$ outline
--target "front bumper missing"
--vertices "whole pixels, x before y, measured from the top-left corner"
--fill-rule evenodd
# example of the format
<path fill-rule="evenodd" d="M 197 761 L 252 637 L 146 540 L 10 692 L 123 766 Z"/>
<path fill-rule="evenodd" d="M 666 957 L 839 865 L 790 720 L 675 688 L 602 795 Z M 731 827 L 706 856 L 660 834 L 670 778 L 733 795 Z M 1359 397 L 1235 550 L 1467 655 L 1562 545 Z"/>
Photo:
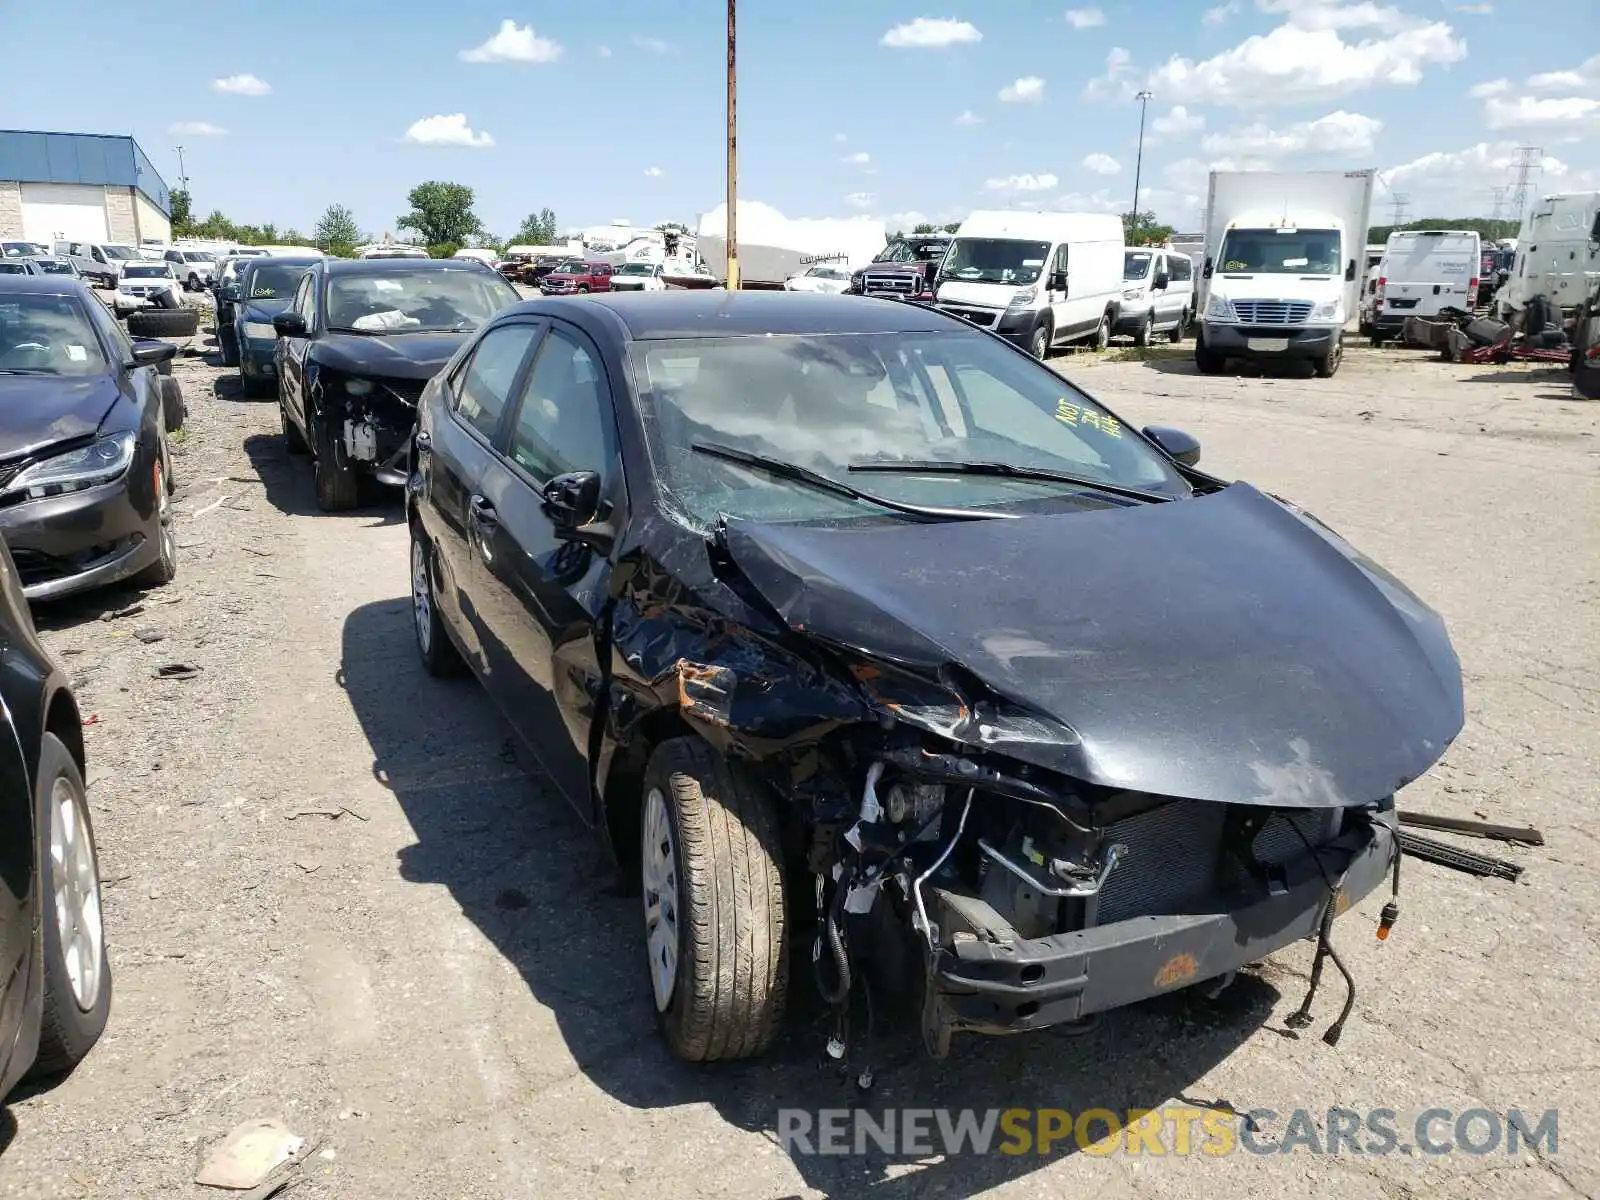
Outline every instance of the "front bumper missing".
<path fill-rule="evenodd" d="M 924 1000 L 923 1035 L 930 1053 L 947 1056 L 954 1033 L 1007 1034 L 1045 1028 L 1147 999 L 1228 974 L 1298 940 L 1316 937 L 1330 895 L 1323 871 L 1340 886 L 1331 898 L 1337 916 L 1371 892 L 1391 870 L 1397 849 L 1391 811 L 1318 848 L 1322 870 L 1310 856 L 1285 865 L 1279 888 L 1242 897 L 1234 908 L 1221 896 L 1213 912 L 1136 917 L 1084 930 L 1007 943 L 963 939 L 934 953 Z"/>

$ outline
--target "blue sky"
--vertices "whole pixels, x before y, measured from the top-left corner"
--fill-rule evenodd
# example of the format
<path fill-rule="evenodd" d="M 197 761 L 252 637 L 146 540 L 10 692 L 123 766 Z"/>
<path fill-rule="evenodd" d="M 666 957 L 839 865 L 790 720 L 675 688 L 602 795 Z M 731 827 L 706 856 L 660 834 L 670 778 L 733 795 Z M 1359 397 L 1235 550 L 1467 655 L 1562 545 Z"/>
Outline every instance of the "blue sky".
<path fill-rule="evenodd" d="M 1548 7 L 1566 29 L 1529 18 L 1526 4 L 1396 0 L 1242 0 L 979 4 L 964 0 L 743 0 L 739 18 L 741 195 L 794 216 L 876 215 L 896 226 L 1007 205 L 1121 212 L 1132 200 L 1140 88 L 1150 89 L 1141 204 L 1186 229 L 1197 225 L 1209 165 L 1380 169 L 1378 220 L 1393 192 L 1409 196 L 1411 215 L 1489 215 L 1519 144 L 1544 149 L 1537 192 L 1600 187 L 1600 13 L 1588 0 Z M 348 204 L 365 230 L 391 230 L 410 186 L 425 179 L 455 180 L 476 188 L 480 217 L 504 236 L 532 209 L 552 207 L 563 227 L 694 218 L 722 199 L 724 6 L 716 0 L 612 0 L 604 5 L 461 0 L 447 6 L 404 0 L 221 0 L 155 20 L 148 6 L 103 0 L 0 0 L 8 52 L 0 83 L 0 123 L 13 128 L 132 133 L 174 187 L 180 143 L 197 209 L 308 229 L 328 203 Z M 94 31 L 76 74 L 62 73 L 61 30 Z"/>

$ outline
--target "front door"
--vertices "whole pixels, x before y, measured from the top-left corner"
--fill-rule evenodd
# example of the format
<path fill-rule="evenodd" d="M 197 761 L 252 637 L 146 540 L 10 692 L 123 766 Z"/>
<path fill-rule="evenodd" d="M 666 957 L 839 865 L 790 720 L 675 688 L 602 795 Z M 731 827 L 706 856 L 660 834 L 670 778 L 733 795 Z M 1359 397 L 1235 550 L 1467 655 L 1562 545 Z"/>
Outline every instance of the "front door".
<path fill-rule="evenodd" d="M 1071 328 L 1069 249 L 1067 243 L 1062 243 L 1055 248 L 1046 265 L 1047 269 L 1040 281 L 1042 287 L 1046 289 L 1045 296 L 1051 310 L 1054 330 L 1054 339 L 1059 342 L 1075 333 Z M 1051 284 L 1061 285 L 1051 289 Z"/>
<path fill-rule="evenodd" d="M 483 478 L 494 458 L 493 446 L 510 407 L 530 353 L 545 328 L 542 321 L 501 324 L 485 333 L 466 360 L 444 382 L 447 417 L 429 430 L 429 453 L 419 456 L 428 532 L 435 545 L 435 597 L 443 617 L 454 629 L 470 666 L 494 691 L 498 681 L 491 681 L 489 660 L 484 651 L 485 622 L 481 589 L 475 586 L 478 554 L 493 530 L 486 527 L 481 492 Z"/>
<path fill-rule="evenodd" d="M 308 342 L 308 337 L 278 337 L 275 354 L 276 366 L 280 381 L 280 400 L 291 420 L 306 431 L 308 440 L 312 440 L 305 399 L 304 361 Z M 290 309 L 305 319 L 307 335 L 314 334 L 316 313 L 315 297 L 320 275 L 310 270 L 300 280 Z M 249 282 L 246 272 L 240 272 L 236 285 L 240 290 L 240 307 L 244 302 L 244 288 Z M 229 324 L 226 336 L 222 331 L 219 317 L 219 336 L 237 337 L 236 321 Z M 237 316 L 237 309 L 229 303 L 230 315 Z"/>
<path fill-rule="evenodd" d="M 596 471 L 609 482 L 619 471 L 611 388 L 595 346 L 577 329 L 554 320 L 537 354 L 501 443 L 502 451 L 487 468 L 478 491 L 493 517 L 481 540 L 475 594 L 482 597 L 491 685 L 509 719 L 544 767 L 586 820 L 594 820 L 589 794 L 587 756 L 589 730 L 602 674 L 594 646 L 595 626 L 603 609 L 609 562 L 586 544 L 560 538 L 543 507 L 542 488 L 555 476 L 574 471 Z"/>

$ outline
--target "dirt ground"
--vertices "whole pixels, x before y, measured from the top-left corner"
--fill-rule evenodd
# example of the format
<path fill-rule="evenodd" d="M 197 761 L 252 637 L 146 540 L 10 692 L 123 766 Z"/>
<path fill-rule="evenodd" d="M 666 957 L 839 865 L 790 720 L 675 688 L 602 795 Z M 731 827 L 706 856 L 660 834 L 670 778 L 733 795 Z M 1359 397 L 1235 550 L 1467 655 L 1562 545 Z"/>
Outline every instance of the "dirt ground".
<path fill-rule="evenodd" d="M 397 502 L 339 517 L 316 514 L 307 465 L 286 455 L 274 403 L 249 401 L 211 358 L 179 360 L 191 417 L 177 455 L 182 559 L 178 581 L 159 592 L 97 594 L 39 612 L 46 641 L 74 679 L 84 712 L 116 995 L 107 1036 L 74 1076 L 0 1109 L 0 1196 L 181 1200 L 211 1194 L 191 1183 L 200 1155 L 241 1120 L 275 1116 L 321 1144 L 295 1200 L 660 1196 L 797 1197 L 1317 1195 L 1322 1200 L 1593 1196 L 1600 1192 L 1600 842 L 1595 819 L 1600 683 L 1600 406 L 1574 401 L 1561 371 L 1443 365 L 1417 352 L 1352 350 L 1336 379 L 1198 377 L 1182 351 L 1135 362 L 1062 356 L 1058 368 L 1134 421 L 1180 425 L 1203 438 L 1206 466 L 1298 500 L 1404 579 L 1447 618 L 1466 673 L 1468 725 L 1445 760 L 1405 795 L 1401 806 L 1543 828 L 1542 849 L 1473 845 L 1526 865 L 1522 883 L 1487 881 L 1407 860 L 1401 921 L 1387 945 L 1373 940 L 1380 893 L 1339 923 L 1337 939 L 1361 987 L 1353 1018 L 1336 1050 L 1317 1038 L 1344 994 L 1330 978 L 1306 1037 L 1284 1028 L 1303 993 L 1310 947 L 1287 950 L 1207 1006 L 1172 1000 L 1114 1014 L 1088 1035 L 962 1041 L 943 1064 L 907 1055 L 884 1066 L 873 1106 L 1152 1108 L 1171 1101 L 1275 1109 L 1560 1109 L 1558 1152 L 1477 1157 L 1001 1155 L 924 1160 L 788 1157 L 774 1138 L 778 1107 L 841 1108 L 854 1096 L 820 1061 L 821 1034 L 803 1014 L 767 1059 L 704 1070 L 674 1064 L 655 1034 L 635 900 L 621 897 L 589 836 L 524 763 L 479 689 L 428 680 L 412 649 L 404 526 Z M 172 662 L 201 668 L 191 679 L 155 679 Z"/>

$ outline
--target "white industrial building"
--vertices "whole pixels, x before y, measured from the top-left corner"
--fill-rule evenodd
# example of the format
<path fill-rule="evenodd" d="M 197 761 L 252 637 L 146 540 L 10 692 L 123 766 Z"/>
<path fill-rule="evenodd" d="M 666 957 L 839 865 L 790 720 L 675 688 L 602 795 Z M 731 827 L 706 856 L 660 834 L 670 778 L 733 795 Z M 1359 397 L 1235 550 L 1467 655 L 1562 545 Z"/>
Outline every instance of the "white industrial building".
<path fill-rule="evenodd" d="M 47 244 L 59 241 L 133 244 L 171 240 L 171 192 L 137 143 L 129 136 L 0 130 L 0 237 Z"/>

